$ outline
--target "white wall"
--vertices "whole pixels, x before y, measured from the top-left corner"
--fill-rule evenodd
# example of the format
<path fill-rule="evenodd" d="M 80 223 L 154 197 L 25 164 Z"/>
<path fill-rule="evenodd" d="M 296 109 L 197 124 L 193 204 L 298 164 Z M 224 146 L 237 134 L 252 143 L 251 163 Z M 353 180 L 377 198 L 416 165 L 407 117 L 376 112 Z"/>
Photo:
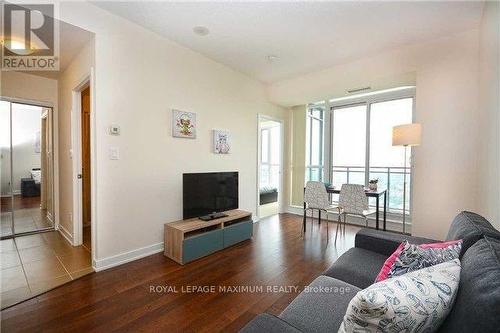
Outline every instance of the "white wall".
<path fill-rule="evenodd" d="M 60 224 L 67 236 L 73 234 L 73 222 L 70 216 L 73 212 L 73 166 L 70 151 L 72 147 L 71 118 L 73 90 L 89 75 L 94 62 L 94 42 L 92 40 L 84 46 L 67 67 L 59 76 L 58 86 L 59 98 L 58 102 L 59 110 L 58 126 L 59 142 L 59 187 L 60 195 L 59 204 Z"/>
<path fill-rule="evenodd" d="M 478 164 L 480 177 L 479 181 L 480 187 L 478 194 L 480 213 L 488 218 L 500 230 L 500 165 L 499 161 L 500 153 L 500 119 L 499 115 L 500 109 L 500 65 L 500 3 L 496 1 L 485 2 L 480 31 L 479 60 L 479 128 L 481 133 Z"/>
<path fill-rule="evenodd" d="M 412 229 L 414 234 L 437 238 L 443 238 L 454 216 L 460 211 L 466 209 L 473 210 L 477 209 L 477 166 L 478 132 L 477 127 L 478 31 L 474 30 L 428 42 L 399 48 L 328 69 L 271 85 L 268 90 L 271 101 L 284 105 L 298 105 L 334 97 L 345 96 L 348 89 L 370 86 L 375 89 L 381 89 L 416 83 L 416 121 L 423 124 L 423 141 L 420 147 L 415 148 L 415 174 L 413 196 L 413 216 Z"/>
<path fill-rule="evenodd" d="M 240 208 L 256 212 L 257 114 L 262 113 L 287 120 L 287 114 L 285 110 L 268 102 L 262 84 L 190 50 L 180 46 L 121 18 L 114 16 L 87 3 L 61 3 L 61 19 L 95 33 L 95 99 L 97 186 L 97 250 L 95 254 L 98 264 L 111 256 L 163 243 L 163 223 L 182 218 L 182 172 L 239 170 L 240 176 Z M 194 140 L 173 138 L 171 134 L 171 107 L 197 113 L 198 137 Z M 211 131 L 215 128 L 229 129 L 232 136 L 232 153 L 227 156 L 211 154 Z M 107 126 L 117 123 L 121 128 L 121 136 L 107 135 Z M 121 160 L 108 160 L 109 147 L 119 147 Z"/>

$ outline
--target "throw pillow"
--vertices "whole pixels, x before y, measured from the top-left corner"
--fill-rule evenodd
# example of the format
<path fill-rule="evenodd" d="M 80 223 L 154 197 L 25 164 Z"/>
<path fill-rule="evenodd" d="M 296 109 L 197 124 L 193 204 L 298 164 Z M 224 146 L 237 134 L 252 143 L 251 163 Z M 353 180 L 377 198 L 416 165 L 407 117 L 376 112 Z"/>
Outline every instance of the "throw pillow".
<path fill-rule="evenodd" d="M 417 245 L 409 243 L 405 240 L 385 262 L 375 281 L 376 282 L 382 281 L 389 278 L 428 267 L 454 259 L 458 259 L 461 251 L 462 244 L 462 240 Z"/>
<path fill-rule="evenodd" d="M 342 333 L 347 332 L 436 332 L 452 308 L 458 289 L 461 268 L 459 259 L 446 262 L 376 283 L 363 290 L 359 291 L 349 304 L 342 323 L 338 332 Z"/>

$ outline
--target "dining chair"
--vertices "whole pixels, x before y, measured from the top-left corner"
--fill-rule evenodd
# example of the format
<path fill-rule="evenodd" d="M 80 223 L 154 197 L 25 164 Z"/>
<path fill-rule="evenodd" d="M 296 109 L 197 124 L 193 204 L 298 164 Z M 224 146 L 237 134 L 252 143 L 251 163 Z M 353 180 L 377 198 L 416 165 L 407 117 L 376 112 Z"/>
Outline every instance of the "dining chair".
<path fill-rule="evenodd" d="M 339 206 L 341 210 L 341 214 L 343 217 L 343 234 L 345 237 L 346 219 L 347 215 L 351 215 L 360 216 L 365 219 L 365 225 L 368 226 L 368 216 L 376 212 L 375 208 L 370 209 L 367 197 L 363 185 L 355 184 L 343 184 L 340 191 L 339 198 Z M 337 234 L 338 230 L 340 223 L 337 226 Z M 340 222 L 342 220 L 339 218 Z"/>
<path fill-rule="evenodd" d="M 304 201 L 306 204 L 306 212 L 309 208 L 313 213 L 316 208 L 319 212 L 318 217 L 320 223 L 321 219 L 320 211 L 324 211 L 326 213 L 327 233 L 327 243 L 329 239 L 329 234 L 328 213 L 337 213 L 339 217 L 339 224 L 340 222 L 340 211 L 338 206 L 335 206 L 330 203 L 327 191 L 324 183 L 317 181 L 308 181 L 306 185 L 304 196 Z"/>

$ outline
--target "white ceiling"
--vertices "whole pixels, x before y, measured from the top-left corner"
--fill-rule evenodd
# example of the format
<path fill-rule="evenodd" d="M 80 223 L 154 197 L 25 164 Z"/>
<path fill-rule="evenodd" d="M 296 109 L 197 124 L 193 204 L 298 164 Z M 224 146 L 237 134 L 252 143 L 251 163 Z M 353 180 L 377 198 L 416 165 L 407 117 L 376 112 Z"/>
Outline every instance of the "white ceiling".
<path fill-rule="evenodd" d="M 59 21 L 59 42 L 60 46 L 59 55 L 59 71 L 30 71 L 29 74 L 37 75 L 54 79 L 57 79 L 62 72 L 66 69 L 73 59 L 92 38 L 93 38 L 94 34 L 88 31 L 64 22 Z"/>
<path fill-rule="evenodd" d="M 483 1 L 459 2 L 332 2 L 186 2 L 125 2 L 99 1 L 94 4 L 110 12 L 123 17 L 145 27 L 217 61 L 265 82 L 274 82 L 328 67 L 368 55 L 384 49 L 392 48 L 478 27 L 482 13 Z M 211 32 L 206 36 L 199 36 L 193 33 L 194 26 L 206 26 Z M 273 62 L 267 60 L 267 55 L 275 55 L 280 58 Z"/>

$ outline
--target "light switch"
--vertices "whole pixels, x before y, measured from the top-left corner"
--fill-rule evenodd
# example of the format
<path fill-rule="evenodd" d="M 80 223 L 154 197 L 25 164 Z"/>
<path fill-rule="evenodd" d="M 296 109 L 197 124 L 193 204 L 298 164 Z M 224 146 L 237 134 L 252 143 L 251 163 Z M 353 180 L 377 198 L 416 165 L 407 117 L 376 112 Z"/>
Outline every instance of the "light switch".
<path fill-rule="evenodd" d="M 119 149 L 118 147 L 110 147 L 109 150 L 109 159 L 112 160 L 119 160 L 120 156 Z"/>

